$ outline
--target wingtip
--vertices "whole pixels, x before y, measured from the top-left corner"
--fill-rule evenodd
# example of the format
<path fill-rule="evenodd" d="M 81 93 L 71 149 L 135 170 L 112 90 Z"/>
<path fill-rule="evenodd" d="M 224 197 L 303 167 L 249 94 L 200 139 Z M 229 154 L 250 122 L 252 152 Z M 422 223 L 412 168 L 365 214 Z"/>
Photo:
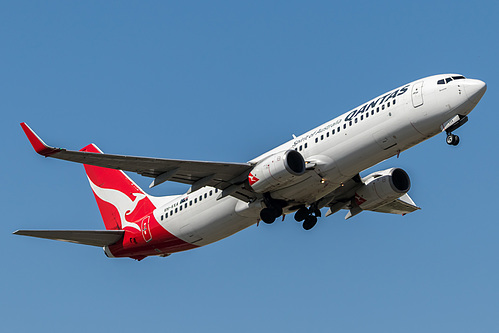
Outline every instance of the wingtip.
<path fill-rule="evenodd" d="M 20 124 L 24 132 L 34 149 L 37 153 L 43 156 L 49 156 L 59 151 L 60 151 L 60 149 L 48 146 L 45 143 L 25 122 L 20 123 Z"/>

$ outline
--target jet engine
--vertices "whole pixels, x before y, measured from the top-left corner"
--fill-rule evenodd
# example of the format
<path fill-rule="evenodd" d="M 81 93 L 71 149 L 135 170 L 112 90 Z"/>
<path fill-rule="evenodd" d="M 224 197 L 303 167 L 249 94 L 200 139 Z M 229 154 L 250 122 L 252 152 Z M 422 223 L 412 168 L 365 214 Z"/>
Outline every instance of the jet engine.
<path fill-rule="evenodd" d="M 371 210 L 400 198 L 403 195 L 409 191 L 411 183 L 409 177 L 405 171 L 399 168 L 393 168 L 382 171 L 373 173 L 364 178 L 363 179 L 364 184 L 355 194 L 355 203 L 363 210 Z"/>
<path fill-rule="evenodd" d="M 277 153 L 269 156 L 257 163 L 248 176 L 248 180 L 249 184 L 254 191 L 258 193 L 263 193 L 268 192 L 274 189 L 292 182 L 298 177 L 305 173 L 305 162 L 302 155 L 298 152 L 294 150 L 288 150 L 283 152 Z"/>

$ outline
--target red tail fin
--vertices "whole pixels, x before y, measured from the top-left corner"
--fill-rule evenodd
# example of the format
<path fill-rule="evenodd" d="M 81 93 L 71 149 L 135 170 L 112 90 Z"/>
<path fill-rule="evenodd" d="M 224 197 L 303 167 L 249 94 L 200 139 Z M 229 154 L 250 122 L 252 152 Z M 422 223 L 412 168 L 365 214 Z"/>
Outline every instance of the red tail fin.
<path fill-rule="evenodd" d="M 123 171 L 88 165 L 84 165 L 86 173 L 90 183 L 107 230 L 119 230 L 127 228 L 132 228 L 140 231 L 140 227 L 139 223 L 143 217 L 150 213 L 155 207 L 152 203 L 147 194 L 126 175 Z M 95 153 L 102 153 L 98 147 L 93 144 L 91 144 L 80 150 Z"/>

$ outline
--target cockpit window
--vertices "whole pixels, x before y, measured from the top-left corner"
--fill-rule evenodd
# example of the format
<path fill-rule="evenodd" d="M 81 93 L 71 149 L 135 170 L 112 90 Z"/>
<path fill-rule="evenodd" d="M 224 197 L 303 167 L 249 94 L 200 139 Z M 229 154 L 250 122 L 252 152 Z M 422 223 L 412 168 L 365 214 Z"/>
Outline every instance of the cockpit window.
<path fill-rule="evenodd" d="M 437 84 L 445 84 L 450 82 L 454 80 L 466 79 L 465 78 L 464 76 L 454 76 L 452 77 L 448 77 L 445 79 L 441 79 L 437 81 Z"/>

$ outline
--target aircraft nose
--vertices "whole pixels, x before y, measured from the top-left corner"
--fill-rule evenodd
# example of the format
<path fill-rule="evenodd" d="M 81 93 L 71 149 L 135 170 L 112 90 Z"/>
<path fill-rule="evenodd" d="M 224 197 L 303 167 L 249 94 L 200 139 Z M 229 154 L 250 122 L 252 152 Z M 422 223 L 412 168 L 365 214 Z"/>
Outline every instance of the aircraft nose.
<path fill-rule="evenodd" d="M 478 103 L 484 94 L 487 89 L 487 87 L 486 83 L 480 80 L 472 79 L 467 79 L 465 85 L 464 83 L 465 90 L 469 100 L 470 100 L 474 103 Z"/>

